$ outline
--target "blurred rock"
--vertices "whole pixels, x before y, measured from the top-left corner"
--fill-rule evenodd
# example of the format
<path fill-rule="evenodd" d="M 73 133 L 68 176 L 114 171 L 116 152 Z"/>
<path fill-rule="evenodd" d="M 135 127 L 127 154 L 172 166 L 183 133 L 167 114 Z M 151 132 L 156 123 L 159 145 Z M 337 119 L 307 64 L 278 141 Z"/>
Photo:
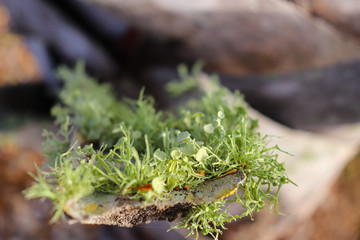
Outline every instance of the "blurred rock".
<path fill-rule="evenodd" d="M 79 60 L 85 61 L 88 68 L 96 75 L 106 78 L 116 75 L 118 70 L 108 53 L 104 50 L 102 46 L 88 36 L 71 21 L 58 10 L 51 5 L 47 1 L 35 0 L 30 0 L 26 1 L 18 0 L 3 0 L 3 4 L 8 8 L 10 15 L 10 26 L 12 30 L 27 37 L 40 40 L 48 52 L 56 59 L 63 63 L 72 65 Z M 40 66 L 45 69 L 48 66 Z"/>
<path fill-rule="evenodd" d="M 129 26 L 124 20 L 117 16 L 107 11 L 106 10 L 79 0 L 63 0 L 60 2 L 56 0 L 47 0 L 55 7 L 60 10 L 62 14 L 70 18 L 75 19 L 74 24 L 81 26 L 84 31 L 91 34 L 91 36 L 97 38 L 106 42 L 111 42 L 120 38 L 128 32 Z"/>
<path fill-rule="evenodd" d="M 293 2 L 315 19 L 321 19 L 331 24 L 341 32 L 345 33 L 344 37 L 353 37 L 360 42 L 360 5 L 359 1 L 355 0 L 345 0 L 341 1 L 331 0 L 290 0 Z"/>
<path fill-rule="evenodd" d="M 297 6 L 301 8 L 304 12 L 309 14 L 310 16 L 312 13 L 312 0 L 288 0 L 295 3 L 296 5 Z"/>
<path fill-rule="evenodd" d="M 360 2 L 357 0 L 344 0 L 340 1 L 336 0 L 312 0 L 313 13 L 334 25 L 336 27 L 340 30 L 352 35 L 360 42 Z"/>
<path fill-rule="evenodd" d="M 360 58 L 353 61 L 326 67 L 296 72 L 288 74 L 250 76 L 222 76 L 221 79 L 223 84 L 233 90 L 238 89 L 245 95 L 245 100 L 253 107 L 264 114 L 279 122 L 292 127 L 309 130 L 318 127 L 329 125 L 333 126 L 346 123 L 354 123 L 360 121 L 360 81 Z"/>
<path fill-rule="evenodd" d="M 37 61 L 33 55 L 26 46 L 20 37 L 16 35 L 8 33 L 4 33 L 0 38 L 0 86 L 5 85 L 12 84 L 16 84 L 30 82 L 36 82 L 40 80 L 41 75 L 39 67 Z"/>
<path fill-rule="evenodd" d="M 1 166 L 0 173 L 0 187 L 1 191 L 0 204 L 0 239 L 7 239 L 22 238 L 29 236 L 34 236 L 26 230 L 31 229 L 34 233 L 34 228 L 41 229 L 37 221 L 31 220 L 26 225 L 21 219 L 28 219 L 29 212 L 31 212 L 31 208 L 21 194 L 21 192 L 25 187 L 29 186 L 31 179 L 27 174 L 28 171 L 34 171 L 35 169 L 34 163 L 40 164 L 42 160 L 41 154 L 37 151 L 27 148 L 19 148 L 13 138 L 9 135 L 1 134 L 0 151 L 0 162 Z M 25 231 L 17 231 L 20 229 L 25 229 Z"/>
<path fill-rule="evenodd" d="M 7 25 L 9 20 L 9 16 L 6 10 L 0 3 L 0 87 L 4 85 L 12 84 L 16 84 L 28 82 L 35 82 L 40 80 L 41 74 L 38 63 L 33 55 L 29 50 L 24 42 L 22 38 L 17 35 L 8 32 Z"/>
<path fill-rule="evenodd" d="M 208 69 L 231 74 L 247 73 L 284 72 L 307 68 L 324 66 L 346 60 L 350 60 L 360 56 L 360 46 L 354 40 L 342 38 L 341 33 L 323 23 L 316 21 L 297 9 L 292 3 L 278 0 L 266 1 L 260 0 L 236 1 L 232 0 L 222 1 L 202 1 L 197 3 L 180 1 L 166 1 L 144 0 L 133 1 L 93 0 L 82 0 L 97 4 L 114 12 L 153 37 L 165 41 L 176 41 L 180 43 L 177 51 L 185 59 L 195 60 L 202 59 L 206 61 Z"/>
<path fill-rule="evenodd" d="M 287 126 L 298 129 L 311 130 L 324 126 L 334 126 L 344 124 L 360 122 L 360 58 L 356 60 L 344 63 L 341 63 L 321 68 L 317 68 L 289 73 L 275 74 L 241 75 L 234 75 L 218 74 L 221 83 L 232 91 L 239 90 L 244 96 L 247 103 L 253 108 L 270 118 Z M 159 107 L 169 109 L 181 103 L 181 98 L 170 98 L 164 91 L 165 85 L 171 80 L 180 78 L 176 69 L 162 66 L 147 69 L 141 77 L 143 79 L 142 83 L 146 86 L 146 90 L 155 97 Z"/>
<path fill-rule="evenodd" d="M 0 4 L 0 35 L 1 35 L 6 32 L 7 32 L 8 25 L 9 19 L 9 15 L 6 9 Z"/>
<path fill-rule="evenodd" d="M 313 217 L 309 221 L 299 232 L 307 232 L 311 240 L 321 239 L 334 240 L 342 239 L 343 240 L 351 240 L 359 238 L 360 214 L 360 175 L 358 174 L 360 170 L 360 155 L 357 155 L 344 170 L 339 178 L 332 188 L 327 199 L 321 207 L 315 212 Z M 301 239 L 300 233 L 297 238 L 293 237 L 292 239 Z"/>
<path fill-rule="evenodd" d="M 41 79 L 45 84 L 45 85 L 51 89 L 55 89 L 59 87 L 60 83 L 56 78 L 54 74 L 54 62 L 47 49 L 46 44 L 41 38 L 34 36 L 27 36 L 26 39 L 26 44 L 28 48 L 32 53 L 34 55 L 38 62 L 42 72 L 42 76 Z"/>

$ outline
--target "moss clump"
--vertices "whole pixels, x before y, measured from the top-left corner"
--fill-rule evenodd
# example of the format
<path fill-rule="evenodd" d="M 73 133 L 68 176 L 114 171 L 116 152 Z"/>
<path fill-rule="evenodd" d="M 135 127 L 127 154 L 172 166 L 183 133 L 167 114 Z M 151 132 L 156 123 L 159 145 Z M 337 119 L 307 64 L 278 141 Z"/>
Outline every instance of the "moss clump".
<path fill-rule="evenodd" d="M 167 198 L 169 193 L 176 189 L 190 189 L 207 180 L 218 177 L 234 169 L 242 171 L 246 174 L 246 181 L 240 185 L 241 195 L 236 194 L 236 201 L 246 210 L 239 217 L 247 216 L 263 208 L 268 204 L 273 204 L 276 212 L 279 191 L 282 185 L 290 182 L 285 172 L 284 164 L 277 161 L 277 146 L 269 147 L 265 145 L 266 137 L 256 132 L 257 122 L 246 115 L 246 106 L 241 95 L 237 91 L 234 95 L 219 85 L 214 77 L 210 77 L 211 86 L 216 90 L 209 92 L 198 90 L 198 98 L 190 101 L 182 107 L 173 112 L 155 111 L 153 98 L 145 97 L 142 90 L 138 100 L 129 100 L 117 101 L 107 85 L 100 85 L 84 73 L 83 65 L 79 64 L 74 72 L 62 67 L 59 72 L 65 84 L 60 96 L 63 104 L 55 106 L 52 112 L 61 128 L 58 133 L 45 132 L 46 140 L 44 145 L 50 171 L 39 170 L 34 178 L 36 183 L 25 192 L 27 198 L 41 197 L 51 199 L 55 207 L 54 221 L 60 217 L 67 202 L 76 200 L 95 192 L 123 195 L 133 199 L 143 199 L 148 202 Z M 223 223 L 235 219 L 222 208 L 229 199 L 216 202 L 196 205 L 178 226 L 190 229 L 194 233 L 199 231 L 217 238 Z M 170 85 L 169 90 L 187 89 L 196 87 L 199 71 L 189 74 L 182 68 L 182 81 Z M 74 133 L 82 140 L 80 146 L 76 146 L 72 140 Z M 187 86 L 177 88 L 183 81 Z"/>

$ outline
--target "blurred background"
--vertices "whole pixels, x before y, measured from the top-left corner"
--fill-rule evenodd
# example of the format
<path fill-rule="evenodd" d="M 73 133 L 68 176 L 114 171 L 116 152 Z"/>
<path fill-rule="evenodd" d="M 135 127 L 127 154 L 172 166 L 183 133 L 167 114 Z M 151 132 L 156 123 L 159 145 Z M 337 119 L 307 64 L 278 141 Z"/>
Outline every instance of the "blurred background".
<path fill-rule="evenodd" d="M 51 203 L 37 200 L 26 201 L 21 193 L 32 181 L 28 174 L 45 161 L 42 156 L 42 128 L 54 129 L 49 109 L 58 101 L 57 93 L 62 87 L 55 71 L 59 65 L 73 66 L 79 60 L 84 61 L 88 72 L 102 82 L 109 82 L 118 96 L 136 97 L 142 86 L 146 86 L 146 93 L 155 96 L 158 109 L 170 109 L 176 103 L 170 101 L 163 88 L 168 81 L 177 78 L 177 66 L 181 63 L 191 66 L 198 60 L 204 61 L 204 72 L 218 74 L 222 84 L 232 90 L 240 90 L 251 107 L 251 114 L 260 119 L 260 131 L 277 136 L 271 140 L 295 156 L 281 155 L 280 160 L 285 161 L 289 175 L 299 186 L 285 186 L 281 194 L 280 210 L 289 215 L 281 217 L 266 209 L 255 215 L 255 220 L 245 219 L 231 223 L 220 239 L 360 239 L 360 10 L 360 2 L 356 0 L 206 0 L 191 1 L 158 0 L 0 0 L 0 231 L 0 239 L 175 239 L 183 239 L 184 232 L 166 231 L 169 223 L 157 222 L 129 229 L 106 226 L 69 225 L 65 222 L 49 225 Z M 241 210 L 230 208 L 235 213 Z"/>

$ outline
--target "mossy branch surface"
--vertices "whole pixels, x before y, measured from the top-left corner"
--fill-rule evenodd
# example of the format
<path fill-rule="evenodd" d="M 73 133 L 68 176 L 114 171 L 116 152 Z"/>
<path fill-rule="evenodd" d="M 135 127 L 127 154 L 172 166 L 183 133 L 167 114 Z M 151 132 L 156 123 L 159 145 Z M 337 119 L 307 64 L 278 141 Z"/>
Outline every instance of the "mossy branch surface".
<path fill-rule="evenodd" d="M 157 111 L 154 107 L 154 100 L 141 92 L 137 100 L 128 99 L 117 101 L 109 86 L 104 84 L 101 85 L 85 74 L 83 64 L 78 64 L 74 71 L 64 68 L 59 69 L 59 75 L 64 81 L 64 87 L 60 94 L 62 103 L 53 108 L 52 113 L 60 127 L 58 133 L 44 132 L 45 138 L 44 151 L 48 161 L 46 168 L 38 169 L 34 185 L 25 192 L 27 198 L 47 198 L 53 200 L 55 212 L 52 222 L 64 215 L 69 202 L 75 202 L 92 194 L 111 194 L 131 200 L 144 202 L 147 206 L 160 201 L 167 201 L 175 191 L 196 189 L 200 184 L 223 176 L 232 171 L 243 172 L 247 178 L 234 188 L 223 193 L 221 197 L 209 202 L 194 204 L 182 222 L 176 226 L 186 228 L 197 237 L 199 232 L 218 238 L 224 223 L 249 215 L 264 208 L 269 203 L 276 210 L 281 185 L 291 182 L 285 172 L 284 164 L 277 161 L 278 146 L 267 147 L 267 138 L 256 131 L 257 121 L 250 118 L 246 113 L 247 106 L 239 92 L 232 93 L 219 85 L 215 77 L 209 77 L 211 85 L 216 87 L 214 92 L 202 91 L 197 81 L 200 74 L 198 66 L 191 72 L 187 72 L 186 68 L 181 67 L 181 81 L 171 83 L 168 88 L 175 95 L 179 95 L 183 91 L 197 87 L 198 97 L 172 112 Z M 236 200 L 244 209 L 244 213 L 238 216 L 230 216 L 223 207 L 228 200 L 223 198 L 238 188 L 242 190 L 236 193 Z M 74 133 L 81 144 L 75 144 L 72 140 Z"/>

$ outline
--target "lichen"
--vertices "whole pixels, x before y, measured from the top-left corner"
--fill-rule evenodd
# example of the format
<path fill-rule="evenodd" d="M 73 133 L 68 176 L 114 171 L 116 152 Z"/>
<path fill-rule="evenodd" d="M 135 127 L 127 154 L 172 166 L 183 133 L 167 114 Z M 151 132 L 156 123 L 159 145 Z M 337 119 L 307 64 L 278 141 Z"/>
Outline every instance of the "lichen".
<path fill-rule="evenodd" d="M 53 221 L 64 215 L 64 210 L 69 209 L 69 204 L 97 193 L 125 197 L 133 201 L 143 201 L 149 206 L 156 206 L 156 201 L 167 201 L 173 192 L 181 190 L 193 191 L 206 182 L 221 178 L 226 179 L 224 174 L 235 171 L 244 173 L 246 180 L 235 186 L 242 191 L 236 192 L 234 188 L 223 190 L 219 185 L 213 186 L 215 193 L 219 189 L 218 196 L 205 203 L 185 202 L 186 206 L 191 206 L 182 223 L 177 226 L 190 229 L 192 233 L 202 232 L 217 238 L 224 222 L 250 215 L 271 203 L 276 211 L 279 192 L 283 184 L 291 182 L 285 172 L 284 163 L 277 162 L 277 154 L 280 149 L 276 146 L 266 146 L 267 138 L 256 131 L 257 121 L 252 119 L 246 114 L 247 106 L 239 92 L 232 93 L 219 85 L 215 78 L 211 76 L 209 80 L 215 91 L 204 91 L 199 87 L 198 80 L 200 72 L 196 69 L 191 73 L 183 72 L 181 81 L 171 84 L 170 90 L 193 90 L 199 95 L 173 112 L 157 111 L 154 107 L 154 100 L 141 92 L 138 99 L 117 101 L 108 86 L 99 84 L 85 74 L 83 66 L 79 64 L 74 72 L 64 67 L 60 69 L 59 74 L 64 81 L 64 87 L 60 94 L 62 103 L 54 107 L 52 113 L 60 127 L 57 133 L 45 132 L 45 153 L 48 160 L 48 170 L 38 170 L 34 185 L 25 192 L 27 198 L 48 198 L 53 201 L 55 212 Z M 223 198 L 233 192 L 237 194 L 234 201 L 244 208 L 244 213 L 238 216 L 230 216 L 223 207 L 228 200 Z M 152 220 L 150 209 L 134 208 L 134 212 L 141 218 Z M 110 218 L 108 223 L 123 221 Z M 163 219 L 172 219 L 175 211 L 170 211 L 172 215 Z M 177 88 L 184 82 L 187 86 Z M 108 217 L 116 219 L 116 214 Z M 90 208 L 96 212 L 100 209 Z M 175 95 L 181 94 L 177 91 Z"/>

